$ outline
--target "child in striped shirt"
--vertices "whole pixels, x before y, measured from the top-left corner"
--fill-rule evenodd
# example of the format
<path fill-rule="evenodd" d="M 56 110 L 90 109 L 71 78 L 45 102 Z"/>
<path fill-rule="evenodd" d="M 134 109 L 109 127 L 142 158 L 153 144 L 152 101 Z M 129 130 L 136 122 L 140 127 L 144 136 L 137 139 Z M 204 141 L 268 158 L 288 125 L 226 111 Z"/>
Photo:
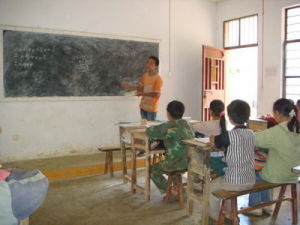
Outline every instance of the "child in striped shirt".
<path fill-rule="evenodd" d="M 224 176 L 214 179 L 211 184 L 211 193 L 221 189 L 232 191 L 242 191 L 250 189 L 254 186 L 255 182 L 254 157 L 255 141 L 253 132 L 244 125 L 248 121 L 250 114 L 250 108 L 248 104 L 241 100 L 232 101 L 227 108 L 228 116 L 231 123 L 235 126 L 232 131 L 225 132 L 220 135 L 211 138 L 211 144 L 216 146 L 218 148 L 224 148 L 225 160 L 228 166 Z M 214 220 L 216 220 L 218 216 L 220 204 L 219 200 L 211 194 L 210 197 L 210 217 Z"/>

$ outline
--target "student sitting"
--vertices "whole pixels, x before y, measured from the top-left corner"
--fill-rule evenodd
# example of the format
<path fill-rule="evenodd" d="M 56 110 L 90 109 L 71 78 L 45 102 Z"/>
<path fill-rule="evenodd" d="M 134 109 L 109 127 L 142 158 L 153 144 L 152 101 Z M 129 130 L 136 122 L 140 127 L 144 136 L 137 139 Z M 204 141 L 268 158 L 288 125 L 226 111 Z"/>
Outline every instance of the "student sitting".
<path fill-rule="evenodd" d="M 193 127 L 196 132 L 196 136 L 198 135 L 206 137 L 221 135 L 220 134 L 227 131 L 226 126 L 225 114 L 224 109 L 225 111 L 225 106 L 223 102 L 220 100 L 213 100 L 210 104 L 209 111 L 212 118 L 212 120 L 199 123 L 195 125 L 193 125 Z M 209 162 L 211 167 L 216 175 L 217 176 L 225 175 L 224 174 L 226 164 L 224 161 L 224 153 L 225 152 L 222 151 L 218 152 L 214 152 L 210 153 L 210 157 Z"/>
<path fill-rule="evenodd" d="M 254 135 L 252 131 L 245 126 L 245 124 L 248 120 L 250 115 L 250 108 L 248 104 L 241 100 L 232 101 L 227 108 L 228 116 L 231 122 L 235 127 L 230 131 L 225 132 L 220 135 L 211 138 L 211 143 L 219 148 L 225 147 L 225 160 L 228 166 L 224 176 L 214 179 L 211 184 L 210 207 L 210 217 L 215 221 L 218 217 L 220 203 L 219 199 L 213 196 L 212 192 L 222 189 L 232 191 L 242 191 L 250 189 L 254 186 L 255 182 L 254 157 Z"/>
<path fill-rule="evenodd" d="M 153 165 L 150 170 L 150 176 L 152 180 L 160 191 L 161 193 L 165 193 L 167 188 L 167 179 L 163 176 L 162 169 L 169 170 L 182 170 L 187 169 L 188 164 L 187 151 L 187 147 L 181 143 L 181 140 L 194 138 L 193 130 L 187 122 L 187 121 L 182 119 L 184 112 L 185 108 L 182 102 L 177 101 L 173 101 L 168 104 L 167 109 L 167 114 L 169 121 L 160 125 L 151 127 L 146 130 L 147 135 L 151 138 L 155 140 L 163 140 L 165 146 L 167 150 L 166 152 L 165 159 Z"/>
<path fill-rule="evenodd" d="M 204 122 L 199 123 L 195 125 L 193 125 L 194 130 L 199 133 L 206 137 L 215 136 L 220 134 L 226 131 L 226 124 L 225 115 L 224 111 L 225 107 L 224 103 L 220 100 L 213 100 L 210 104 L 210 106 L 209 111 L 212 118 L 212 120 Z"/>
<path fill-rule="evenodd" d="M 298 176 L 291 172 L 291 168 L 300 165 L 300 134 L 299 122 L 297 118 L 297 108 L 287 99 L 282 98 L 276 101 L 273 106 L 274 119 L 280 124 L 269 129 L 255 133 L 255 143 L 257 147 L 267 148 L 269 153 L 267 158 L 266 165 L 258 175 L 257 173 L 256 182 L 260 182 L 265 181 L 273 183 L 298 183 Z M 249 206 L 254 206 L 271 200 L 271 193 L 269 189 L 265 191 L 250 194 L 249 199 Z M 262 215 L 263 211 L 270 214 L 270 208 L 259 209 L 252 212 L 252 214 L 258 215 Z"/>

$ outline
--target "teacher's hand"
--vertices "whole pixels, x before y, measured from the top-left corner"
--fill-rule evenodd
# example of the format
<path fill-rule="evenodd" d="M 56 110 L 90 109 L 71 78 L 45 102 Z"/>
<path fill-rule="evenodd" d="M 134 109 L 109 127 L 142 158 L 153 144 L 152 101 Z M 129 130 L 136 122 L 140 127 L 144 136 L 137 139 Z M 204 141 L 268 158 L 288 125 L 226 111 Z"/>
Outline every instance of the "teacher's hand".
<path fill-rule="evenodd" d="M 121 82 L 121 86 L 125 88 L 130 88 L 130 85 L 126 82 Z"/>

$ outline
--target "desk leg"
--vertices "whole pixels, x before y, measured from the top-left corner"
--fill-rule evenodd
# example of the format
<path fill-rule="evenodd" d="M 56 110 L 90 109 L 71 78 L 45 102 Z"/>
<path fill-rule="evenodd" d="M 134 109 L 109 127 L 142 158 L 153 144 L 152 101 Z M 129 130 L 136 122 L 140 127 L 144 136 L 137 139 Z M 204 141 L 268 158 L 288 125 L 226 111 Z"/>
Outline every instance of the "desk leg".
<path fill-rule="evenodd" d="M 132 150 L 131 167 L 132 174 L 131 181 L 131 190 L 134 195 L 136 192 L 137 177 L 136 162 L 136 150 L 133 146 Z"/>
<path fill-rule="evenodd" d="M 150 201 L 150 171 L 151 159 L 151 155 L 147 153 L 146 154 L 146 159 L 145 157 L 146 163 L 145 161 L 146 166 L 145 177 L 145 199 L 146 201 Z"/>
<path fill-rule="evenodd" d="M 203 187 L 203 201 L 202 218 L 202 225 L 208 225 L 209 223 L 209 206 L 210 188 L 210 169 L 208 168 L 204 168 L 205 172 L 204 182 Z"/>
<path fill-rule="evenodd" d="M 119 129 L 120 141 L 121 155 L 122 159 L 122 163 L 123 179 L 124 183 L 127 183 L 126 174 L 127 176 L 127 166 L 126 153 L 125 144 L 122 139 L 123 131 L 124 130 L 120 127 Z"/>
<path fill-rule="evenodd" d="M 193 193 L 193 177 L 192 172 L 189 168 L 188 172 L 188 176 L 187 191 L 187 215 L 192 215 L 193 211 L 193 200 L 191 200 L 191 196 Z"/>

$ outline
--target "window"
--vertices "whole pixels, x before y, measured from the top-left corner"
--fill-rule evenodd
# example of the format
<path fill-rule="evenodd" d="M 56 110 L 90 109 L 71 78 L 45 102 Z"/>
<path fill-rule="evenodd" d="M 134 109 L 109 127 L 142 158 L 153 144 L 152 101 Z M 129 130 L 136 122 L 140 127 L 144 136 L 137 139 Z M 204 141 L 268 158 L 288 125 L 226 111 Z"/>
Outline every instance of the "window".
<path fill-rule="evenodd" d="M 296 101 L 300 98 L 300 5 L 298 6 L 285 9 L 285 33 L 284 38 L 285 36 L 284 45 L 284 72 L 283 85 L 284 83 L 283 92 L 284 90 L 283 96 L 289 99 Z"/>
<path fill-rule="evenodd" d="M 225 49 L 235 48 L 246 47 L 257 46 L 258 41 L 257 40 L 257 24 L 258 16 L 256 15 L 250 15 L 252 16 L 248 16 L 235 19 L 226 21 L 225 20 L 223 29 L 224 35 L 224 42 L 223 44 Z"/>

